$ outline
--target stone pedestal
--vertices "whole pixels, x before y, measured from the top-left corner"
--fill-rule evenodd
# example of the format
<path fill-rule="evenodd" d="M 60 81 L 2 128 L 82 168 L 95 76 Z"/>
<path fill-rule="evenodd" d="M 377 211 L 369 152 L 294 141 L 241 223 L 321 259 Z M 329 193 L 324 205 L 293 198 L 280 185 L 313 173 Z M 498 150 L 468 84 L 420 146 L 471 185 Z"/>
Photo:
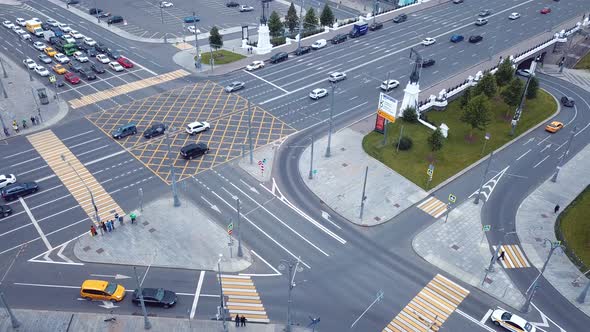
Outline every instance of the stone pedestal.
<path fill-rule="evenodd" d="M 407 86 L 404 90 L 404 96 L 396 117 L 401 117 L 404 110 L 408 107 L 416 107 L 418 103 L 418 99 L 420 90 L 419 87 L 419 83 L 408 82 Z"/>
<path fill-rule="evenodd" d="M 270 35 L 268 26 L 264 24 L 260 24 L 258 31 L 258 42 L 257 47 L 254 48 L 256 54 L 265 54 L 270 53 L 272 49 L 272 45 L 270 42 Z"/>
<path fill-rule="evenodd" d="M 249 41 L 246 39 L 242 39 L 242 41 L 241 48 L 245 49 L 249 47 L 247 43 Z"/>

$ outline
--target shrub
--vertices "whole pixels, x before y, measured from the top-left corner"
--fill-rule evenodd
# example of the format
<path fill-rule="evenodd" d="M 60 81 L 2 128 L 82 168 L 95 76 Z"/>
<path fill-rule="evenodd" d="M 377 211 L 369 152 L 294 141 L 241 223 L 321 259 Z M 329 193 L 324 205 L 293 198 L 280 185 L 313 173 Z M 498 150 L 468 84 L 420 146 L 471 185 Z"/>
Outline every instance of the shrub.
<path fill-rule="evenodd" d="M 286 43 L 286 37 L 280 36 L 282 37 L 277 37 L 273 38 L 270 40 L 271 44 L 275 47 Z"/>
<path fill-rule="evenodd" d="M 395 142 L 395 144 L 396 148 L 398 143 L 399 145 L 399 149 L 403 151 L 405 151 L 411 149 L 413 142 L 411 138 L 406 136 L 402 136 L 400 140 L 397 142 Z"/>
<path fill-rule="evenodd" d="M 403 111 L 402 115 L 402 119 L 407 122 L 411 123 L 415 123 L 418 119 L 418 116 L 416 112 L 414 107 L 408 107 Z"/>

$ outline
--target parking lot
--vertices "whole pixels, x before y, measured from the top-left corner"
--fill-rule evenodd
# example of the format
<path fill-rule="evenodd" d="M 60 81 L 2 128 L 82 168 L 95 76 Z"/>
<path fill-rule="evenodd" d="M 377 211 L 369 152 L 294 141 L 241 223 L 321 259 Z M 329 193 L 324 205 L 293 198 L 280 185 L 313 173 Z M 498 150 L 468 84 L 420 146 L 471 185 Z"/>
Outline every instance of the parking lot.
<path fill-rule="evenodd" d="M 248 125 L 248 109 L 247 100 L 234 93 L 226 93 L 222 86 L 210 81 L 188 85 L 140 100 L 136 100 L 128 104 L 115 107 L 104 112 L 92 114 L 87 117 L 108 136 L 121 125 L 133 123 L 137 124 L 137 133 L 117 141 L 163 180 L 170 183 L 171 179 L 170 163 L 173 162 L 177 179 L 181 180 L 238 157 L 249 148 Z M 251 110 L 251 136 L 254 149 L 277 140 L 295 131 L 285 123 L 259 107 L 253 106 Z M 209 153 L 194 160 L 185 160 L 180 157 L 179 150 L 185 145 L 198 142 L 206 143 L 210 149 Z M 164 123 L 169 134 L 169 143 L 165 136 L 147 139 L 142 136 L 146 128 L 155 123 Z M 185 132 L 186 125 L 195 121 L 208 122 L 211 126 L 210 130 L 191 136 Z"/>

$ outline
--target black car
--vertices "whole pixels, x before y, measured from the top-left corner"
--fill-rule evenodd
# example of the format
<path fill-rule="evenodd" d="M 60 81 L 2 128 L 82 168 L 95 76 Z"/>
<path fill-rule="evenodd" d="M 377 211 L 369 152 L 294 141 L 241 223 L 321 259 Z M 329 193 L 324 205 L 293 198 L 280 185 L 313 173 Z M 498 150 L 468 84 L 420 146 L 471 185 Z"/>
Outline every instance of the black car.
<path fill-rule="evenodd" d="M 574 107 L 575 103 L 574 99 L 571 98 L 567 96 L 563 96 L 561 99 L 561 102 L 563 106 L 570 107 Z"/>
<path fill-rule="evenodd" d="M 472 43 L 477 43 L 483 40 L 483 37 L 480 35 L 473 35 L 475 36 L 470 36 L 469 38 L 469 42 Z"/>
<path fill-rule="evenodd" d="M 486 17 L 490 15 L 491 15 L 492 11 L 488 9 L 480 11 L 478 15 L 481 17 Z"/>
<path fill-rule="evenodd" d="M 301 46 L 303 47 L 298 48 L 295 50 L 295 54 L 299 56 L 300 55 L 306 54 L 310 52 L 311 52 L 312 48 L 309 46 Z"/>
<path fill-rule="evenodd" d="M 92 80 L 94 80 L 98 77 L 89 69 L 84 68 L 79 71 L 80 76 L 83 78 L 83 79 L 91 81 Z"/>
<path fill-rule="evenodd" d="M 9 201 L 16 199 L 19 197 L 27 195 L 34 192 L 38 191 L 38 184 L 34 182 L 28 182 L 26 183 L 15 183 L 7 186 L 3 188 L 0 192 L 1 195 L 4 200 Z"/>
<path fill-rule="evenodd" d="M 137 129 L 136 124 L 132 123 L 129 123 L 118 127 L 115 131 L 112 132 L 112 137 L 116 139 L 120 139 L 131 135 L 135 135 L 137 133 Z"/>
<path fill-rule="evenodd" d="M 108 50 L 108 46 L 99 42 L 98 41 L 96 45 L 95 43 L 95 50 L 100 53 L 104 53 Z"/>
<path fill-rule="evenodd" d="M 278 53 L 277 53 L 272 56 L 271 55 L 270 62 L 272 63 L 276 63 L 287 60 L 288 58 L 288 53 L 284 52 L 280 52 Z"/>
<path fill-rule="evenodd" d="M 167 308 L 174 306 L 177 301 L 177 296 L 174 292 L 160 288 L 142 288 L 142 294 L 143 300 L 145 305 L 150 305 L 161 306 Z M 138 289 L 135 289 L 132 295 L 132 302 L 137 305 L 141 305 L 141 302 Z"/>
<path fill-rule="evenodd" d="M 96 57 L 97 53 L 97 51 L 93 48 L 89 48 L 85 50 L 86 55 L 89 57 Z"/>
<path fill-rule="evenodd" d="M 422 68 L 424 68 L 432 66 L 435 64 L 435 60 L 433 59 L 427 59 L 422 62 Z"/>
<path fill-rule="evenodd" d="M 108 56 L 116 60 L 120 58 L 121 56 L 119 51 L 108 48 L 106 51 L 107 56 Z"/>
<path fill-rule="evenodd" d="M 46 31 L 50 31 L 52 29 L 52 25 L 51 27 L 50 25 L 46 23 L 42 23 L 41 28 Z"/>
<path fill-rule="evenodd" d="M 67 4 L 69 5 L 74 4 L 79 4 L 79 0 L 67 0 Z"/>
<path fill-rule="evenodd" d="M 143 136 L 148 139 L 154 137 L 159 136 L 165 133 L 165 125 L 161 123 L 152 124 L 149 128 L 144 131 Z"/>
<path fill-rule="evenodd" d="M 6 205 L 0 205 L 0 218 L 3 218 L 8 216 L 12 213 L 12 209 L 10 206 Z"/>
<path fill-rule="evenodd" d="M 203 155 L 208 153 L 209 149 L 205 143 L 191 143 L 181 148 L 180 152 L 181 156 L 185 159 L 189 159 L 189 160 Z"/>
<path fill-rule="evenodd" d="M 104 68 L 101 64 L 95 63 L 93 63 L 90 67 L 92 71 L 93 71 L 98 74 L 106 73 Z"/>
<path fill-rule="evenodd" d="M 124 21 L 123 17 L 118 15 L 114 15 L 114 16 L 108 18 L 107 23 L 110 24 L 120 23 Z"/>
<path fill-rule="evenodd" d="M 75 46 L 76 44 L 77 49 L 84 52 L 88 49 L 89 49 L 89 46 L 88 46 L 82 42 L 80 41 L 76 41 Z"/>
<path fill-rule="evenodd" d="M 231 1 L 226 3 L 226 7 L 238 7 L 239 5 L 240 4 L 234 1 Z"/>
<path fill-rule="evenodd" d="M 95 15 L 100 14 L 104 11 L 103 10 L 98 8 L 90 8 L 89 10 L 89 14 L 91 15 Z"/>
<path fill-rule="evenodd" d="M 111 13 L 109 12 L 103 12 L 99 14 L 98 17 L 101 18 L 107 18 L 111 16 Z"/>
<path fill-rule="evenodd" d="M 392 19 L 393 23 L 401 23 L 406 21 L 407 19 L 407 15 L 405 14 L 401 14 Z"/>
<path fill-rule="evenodd" d="M 331 43 L 334 44 L 338 44 L 343 42 L 347 40 L 348 36 L 347 34 L 338 34 L 331 39 Z"/>
<path fill-rule="evenodd" d="M 377 23 L 374 23 L 369 26 L 369 30 L 374 31 L 378 30 L 382 28 L 383 28 L 383 23 L 379 22 L 375 22 Z"/>
<path fill-rule="evenodd" d="M 68 63 L 69 68 L 74 72 L 78 72 L 78 73 L 83 70 L 83 67 L 79 63 L 73 62 L 72 61 Z"/>

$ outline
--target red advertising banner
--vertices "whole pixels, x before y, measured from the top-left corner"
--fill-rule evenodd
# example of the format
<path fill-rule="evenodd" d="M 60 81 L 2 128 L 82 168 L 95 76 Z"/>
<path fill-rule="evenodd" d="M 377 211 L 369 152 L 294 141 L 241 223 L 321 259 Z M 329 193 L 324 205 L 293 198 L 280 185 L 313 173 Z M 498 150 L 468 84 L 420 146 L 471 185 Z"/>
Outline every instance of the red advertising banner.
<path fill-rule="evenodd" d="M 386 119 L 380 115 L 378 113 L 377 116 L 374 130 L 382 134 L 384 133 L 384 128 Z"/>

